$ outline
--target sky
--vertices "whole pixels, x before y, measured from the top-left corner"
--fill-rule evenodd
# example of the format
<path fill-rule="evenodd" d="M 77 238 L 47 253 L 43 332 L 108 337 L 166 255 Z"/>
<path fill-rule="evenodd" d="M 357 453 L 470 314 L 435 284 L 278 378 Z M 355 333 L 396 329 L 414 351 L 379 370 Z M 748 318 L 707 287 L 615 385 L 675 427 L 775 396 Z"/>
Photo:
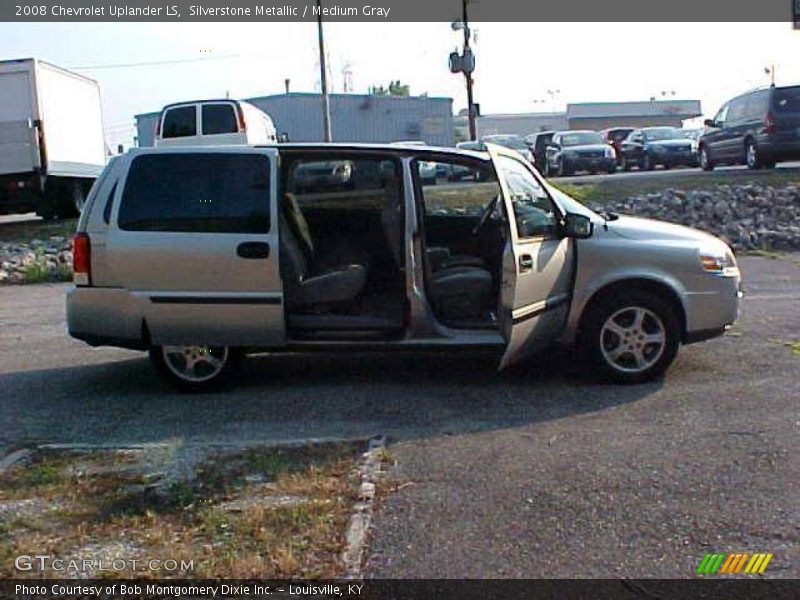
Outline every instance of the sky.
<path fill-rule="evenodd" d="M 777 84 L 800 83 L 800 32 L 786 23 L 474 23 L 475 97 L 483 114 L 563 110 L 568 102 L 647 100 L 651 97 L 701 100 L 705 116 L 712 116 L 723 102 L 741 91 L 770 83 L 764 69 L 774 64 Z M 133 143 L 134 114 L 159 110 L 166 103 L 192 99 L 222 97 L 244 98 L 284 92 L 287 77 L 293 92 L 319 91 L 319 62 L 316 23 L 183 23 L 0 23 L 0 58 L 36 57 L 93 77 L 100 82 L 108 146 Z M 455 112 L 467 105 L 463 76 L 449 73 L 447 55 L 460 46 L 461 38 L 447 23 L 325 23 L 325 35 L 332 92 L 343 92 L 344 72 L 349 71 L 354 93 L 366 93 L 370 87 L 398 79 L 410 86 L 412 94 L 453 97 Z M 190 61 L 156 65 L 120 66 L 165 61 Z"/>

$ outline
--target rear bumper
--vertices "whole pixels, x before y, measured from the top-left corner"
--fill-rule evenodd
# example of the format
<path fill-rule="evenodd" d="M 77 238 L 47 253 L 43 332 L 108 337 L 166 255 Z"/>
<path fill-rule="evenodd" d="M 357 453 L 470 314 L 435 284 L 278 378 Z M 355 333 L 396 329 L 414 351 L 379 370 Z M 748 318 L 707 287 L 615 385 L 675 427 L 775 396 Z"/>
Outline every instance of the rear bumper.
<path fill-rule="evenodd" d="M 67 328 L 70 336 L 94 346 L 111 346 L 135 349 L 144 349 L 146 342 L 143 335 L 143 311 L 138 299 L 123 289 L 115 288 L 73 287 L 67 293 L 66 304 Z"/>
<path fill-rule="evenodd" d="M 779 161 L 800 160 L 800 139 L 793 141 L 775 141 L 769 140 L 759 146 L 763 158 L 769 161 Z"/>

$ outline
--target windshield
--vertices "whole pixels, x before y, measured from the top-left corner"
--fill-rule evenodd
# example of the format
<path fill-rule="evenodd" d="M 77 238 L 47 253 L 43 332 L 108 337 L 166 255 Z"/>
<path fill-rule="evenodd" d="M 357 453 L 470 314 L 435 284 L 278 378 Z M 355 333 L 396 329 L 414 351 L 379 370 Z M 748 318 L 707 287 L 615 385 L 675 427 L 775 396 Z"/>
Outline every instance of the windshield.
<path fill-rule="evenodd" d="M 680 139 L 684 137 L 677 129 L 669 127 L 666 128 L 650 129 L 644 131 L 645 138 L 649 141 L 658 141 L 665 140 Z"/>
<path fill-rule="evenodd" d="M 523 139 L 515 136 L 509 136 L 507 137 L 488 137 L 484 139 L 484 141 L 497 144 L 506 147 L 517 150 L 525 150 L 528 148 Z"/>
<path fill-rule="evenodd" d="M 605 143 L 600 134 L 595 132 L 577 132 L 573 133 L 563 134 L 561 137 L 561 146 L 567 146 L 588 145 L 595 144 L 601 144 Z"/>

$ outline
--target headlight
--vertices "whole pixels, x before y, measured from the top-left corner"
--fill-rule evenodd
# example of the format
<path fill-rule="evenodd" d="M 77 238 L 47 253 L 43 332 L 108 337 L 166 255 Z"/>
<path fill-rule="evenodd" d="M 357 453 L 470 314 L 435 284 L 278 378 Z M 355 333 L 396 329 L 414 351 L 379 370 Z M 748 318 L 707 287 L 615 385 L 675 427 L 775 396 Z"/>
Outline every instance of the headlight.
<path fill-rule="evenodd" d="M 616 153 L 614 148 L 610 146 L 605 149 L 605 157 L 608 158 L 614 158 L 616 157 Z"/>
<path fill-rule="evenodd" d="M 699 257 L 701 268 L 708 273 L 725 276 L 735 276 L 739 274 L 737 264 L 734 255 L 730 248 L 726 247 L 725 248 L 701 249 L 699 253 Z"/>

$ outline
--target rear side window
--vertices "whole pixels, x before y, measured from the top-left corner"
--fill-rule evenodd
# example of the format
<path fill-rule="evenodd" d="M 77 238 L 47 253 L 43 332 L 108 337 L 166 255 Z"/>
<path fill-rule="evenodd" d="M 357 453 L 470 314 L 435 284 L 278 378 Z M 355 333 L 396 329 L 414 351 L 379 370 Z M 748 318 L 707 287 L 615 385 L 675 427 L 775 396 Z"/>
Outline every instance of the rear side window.
<path fill-rule="evenodd" d="M 113 202 L 116 192 L 117 187 L 117 183 L 115 182 L 105 201 L 103 212 L 103 219 L 104 223 L 109 224 Z"/>
<path fill-rule="evenodd" d="M 234 133 L 238 132 L 238 125 L 233 105 L 229 104 L 208 104 L 202 106 L 202 131 L 204 135 Z"/>
<path fill-rule="evenodd" d="M 118 216 L 118 224 L 121 229 L 133 231 L 152 231 L 222 233 L 267 233 L 270 228 L 270 163 L 267 156 L 253 154 L 188 154 L 153 154 L 135 158 L 129 171 Z"/>
<path fill-rule="evenodd" d="M 196 125 L 196 110 L 194 106 L 167 109 L 162 128 L 162 138 L 175 138 L 193 136 L 197 134 Z"/>
<path fill-rule="evenodd" d="M 789 113 L 790 112 L 800 112 L 800 87 L 792 87 L 794 88 L 775 89 L 773 97 L 773 109 L 777 112 Z"/>

